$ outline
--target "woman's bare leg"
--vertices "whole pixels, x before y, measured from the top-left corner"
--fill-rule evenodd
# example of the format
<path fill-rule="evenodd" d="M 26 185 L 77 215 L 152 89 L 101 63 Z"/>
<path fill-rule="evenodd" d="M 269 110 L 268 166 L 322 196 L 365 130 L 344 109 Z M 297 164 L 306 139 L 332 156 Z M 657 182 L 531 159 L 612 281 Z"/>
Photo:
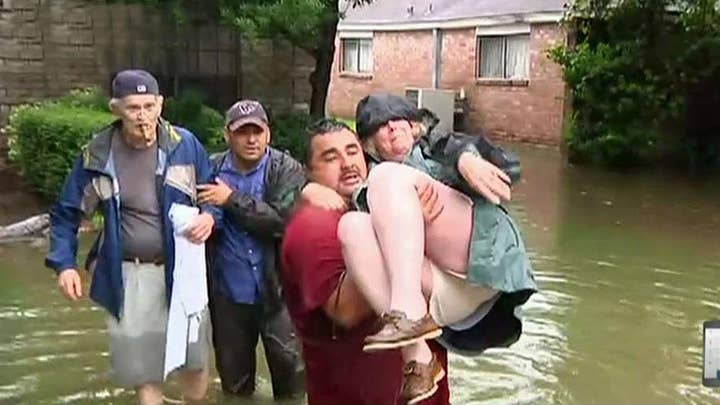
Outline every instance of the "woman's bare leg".
<path fill-rule="evenodd" d="M 419 319 L 425 315 L 426 309 L 420 288 L 421 266 L 425 254 L 440 268 L 462 273 L 466 271 L 472 227 L 472 202 L 460 193 L 434 180 L 429 176 L 413 168 L 399 164 L 386 162 L 377 166 L 371 171 L 368 182 L 368 200 L 370 207 L 372 223 L 390 276 L 391 296 L 390 308 L 404 312 L 409 319 Z M 430 181 L 438 193 L 439 200 L 444 207 L 442 212 L 427 228 L 424 222 L 416 187 Z"/>
<path fill-rule="evenodd" d="M 426 314 L 426 308 L 421 289 L 421 269 L 424 253 L 425 228 L 423 222 L 422 209 L 416 192 L 414 179 L 408 177 L 408 181 L 395 182 L 395 169 L 403 166 L 393 163 L 383 163 L 373 169 L 368 179 L 368 202 L 370 207 L 372 224 L 389 272 L 391 291 L 390 309 L 401 311 L 411 320 L 418 320 Z"/>
<path fill-rule="evenodd" d="M 351 212 L 346 214 L 341 218 L 338 228 L 338 237 L 341 243 L 345 262 L 348 274 L 378 315 L 384 313 L 390 309 L 390 282 L 383 258 L 369 214 L 357 212 Z M 432 356 L 427 344 L 423 341 L 402 348 L 402 353 L 405 363 L 414 360 L 424 363 L 428 363 Z M 428 260 L 423 258 L 423 290 L 425 295 L 429 296 L 432 286 L 432 279 Z"/>
<path fill-rule="evenodd" d="M 423 174 L 422 178 L 418 179 L 418 183 L 431 182 L 438 193 L 438 199 L 444 208 L 438 217 L 425 227 L 425 254 L 437 265 L 439 269 L 448 270 L 459 273 L 466 273 L 468 264 L 470 243 L 472 238 L 473 224 L 473 202 L 463 194 Z"/>

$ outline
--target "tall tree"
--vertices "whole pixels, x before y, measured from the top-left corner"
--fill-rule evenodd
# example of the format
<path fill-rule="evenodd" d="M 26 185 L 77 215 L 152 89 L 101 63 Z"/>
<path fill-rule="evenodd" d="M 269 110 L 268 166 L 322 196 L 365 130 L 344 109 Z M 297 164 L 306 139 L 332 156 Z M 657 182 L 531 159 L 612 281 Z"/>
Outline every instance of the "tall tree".
<path fill-rule="evenodd" d="M 335 49 L 335 39 L 338 21 L 348 7 L 355 7 L 370 3 L 373 0 L 351 0 L 347 1 L 329 0 L 220 0 L 220 9 L 223 19 L 247 34 L 263 37 L 281 37 L 315 57 L 315 68 L 309 78 L 312 89 L 310 104 L 310 114 L 316 117 L 324 115 L 326 101 Z"/>

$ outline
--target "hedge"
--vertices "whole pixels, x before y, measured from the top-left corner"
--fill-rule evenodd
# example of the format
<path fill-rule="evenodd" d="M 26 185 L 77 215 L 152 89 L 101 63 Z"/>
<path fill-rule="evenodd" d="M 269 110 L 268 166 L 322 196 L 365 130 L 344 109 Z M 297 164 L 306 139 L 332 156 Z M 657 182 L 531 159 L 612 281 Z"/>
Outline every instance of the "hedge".
<path fill-rule="evenodd" d="M 17 107 L 9 118 L 9 124 L 6 128 L 10 148 L 9 157 L 11 162 L 18 166 L 25 179 L 40 193 L 49 198 L 54 198 L 59 193 L 65 177 L 71 168 L 83 145 L 87 143 L 91 135 L 100 128 L 112 122 L 113 117 L 110 113 L 84 107 L 71 106 L 60 103 L 49 103 L 45 104 Z"/>
<path fill-rule="evenodd" d="M 223 136 L 224 118 L 222 114 L 215 110 L 203 104 L 203 98 L 201 94 L 193 91 L 187 91 L 178 98 L 167 98 L 164 103 L 162 116 L 170 122 L 174 124 L 185 128 L 191 131 L 203 144 L 209 152 L 213 152 L 223 149 L 225 145 Z"/>
<path fill-rule="evenodd" d="M 271 145 L 277 149 L 288 152 L 300 162 L 304 161 L 305 151 L 305 135 L 309 126 L 313 120 L 309 115 L 302 113 L 284 113 L 270 118 L 271 124 Z"/>
<path fill-rule="evenodd" d="M 548 53 L 563 68 L 563 77 L 571 92 L 572 112 L 567 123 L 566 141 L 571 161 L 581 163 L 586 162 L 618 167 L 663 163 L 678 163 L 701 172 L 720 167 L 720 115 L 716 114 L 720 107 L 720 12 L 716 0 L 677 1 L 673 0 L 627 0 L 618 2 L 605 0 L 569 1 L 566 17 L 576 35 L 576 45 L 569 48 L 560 43 Z"/>

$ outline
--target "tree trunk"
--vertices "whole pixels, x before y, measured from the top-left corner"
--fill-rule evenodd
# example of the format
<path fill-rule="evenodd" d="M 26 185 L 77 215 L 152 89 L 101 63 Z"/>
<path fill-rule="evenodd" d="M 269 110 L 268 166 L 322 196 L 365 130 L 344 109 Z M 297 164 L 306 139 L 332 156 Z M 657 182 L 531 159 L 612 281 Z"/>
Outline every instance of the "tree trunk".
<path fill-rule="evenodd" d="M 42 236 L 43 231 L 47 229 L 50 225 L 49 214 L 42 214 L 34 216 L 22 221 L 6 226 L 0 226 L 0 241 L 5 240 L 13 240 L 20 238 L 35 236 Z"/>
<path fill-rule="evenodd" d="M 314 70 L 310 76 L 309 80 L 312 90 L 310 104 L 310 113 L 312 117 L 317 118 L 325 117 L 325 107 L 331 75 L 333 61 L 335 50 L 335 39 L 339 17 L 338 18 L 337 2 L 334 2 L 334 9 L 328 15 L 320 29 L 320 37 L 318 41 L 318 46 L 314 54 L 316 62 Z"/>

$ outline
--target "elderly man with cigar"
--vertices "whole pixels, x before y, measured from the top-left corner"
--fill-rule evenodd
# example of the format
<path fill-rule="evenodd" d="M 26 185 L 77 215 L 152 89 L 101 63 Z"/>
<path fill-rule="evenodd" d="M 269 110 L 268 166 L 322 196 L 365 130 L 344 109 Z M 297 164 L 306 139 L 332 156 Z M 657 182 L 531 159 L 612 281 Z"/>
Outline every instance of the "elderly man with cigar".
<path fill-rule="evenodd" d="M 181 238 L 200 245 L 212 234 L 217 208 L 201 205 L 182 235 L 175 231 L 170 213 L 173 206 L 198 207 L 196 183 L 207 182 L 211 175 L 211 166 L 204 148 L 192 133 L 169 123 L 160 117 L 163 103 L 157 80 L 149 73 L 141 70 L 120 71 L 113 80 L 110 107 L 117 120 L 95 134 L 76 160 L 51 213 L 50 249 L 45 264 L 57 272 L 59 288 L 64 295 L 75 302 L 84 295 L 76 258 L 78 243 L 77 231 L 81 220 L 99 210 L 104 220 L 103 228 L 86 261 L 86 267 L 93 269 L 90 298 L 108 311 L 111 375 L 121 385 L 133 387 L 141 405 L 158 405 L 163 403 L 161 384 L 165 376 L 166 331 L 176 262 L 176 242 Z M 201 401 L 206 394 L 210 335 L 208 310 L 199 312 L 194 339 L 183 349 L 185 362 L 181 369 L 185 401 Z"/>

